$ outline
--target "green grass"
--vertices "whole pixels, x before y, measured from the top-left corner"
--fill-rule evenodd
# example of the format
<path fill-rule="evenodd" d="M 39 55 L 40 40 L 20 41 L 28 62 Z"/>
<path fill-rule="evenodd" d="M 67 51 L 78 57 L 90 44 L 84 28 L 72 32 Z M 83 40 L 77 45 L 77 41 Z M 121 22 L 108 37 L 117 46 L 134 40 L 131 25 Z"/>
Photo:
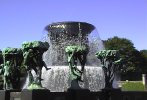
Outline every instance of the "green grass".
<path fill-rule="evenodd" d="M 141 83 L 143 82 L 124 82 L 122 85 L 122 90 L 125 91 L 145 91 L 145 86 Z"/>

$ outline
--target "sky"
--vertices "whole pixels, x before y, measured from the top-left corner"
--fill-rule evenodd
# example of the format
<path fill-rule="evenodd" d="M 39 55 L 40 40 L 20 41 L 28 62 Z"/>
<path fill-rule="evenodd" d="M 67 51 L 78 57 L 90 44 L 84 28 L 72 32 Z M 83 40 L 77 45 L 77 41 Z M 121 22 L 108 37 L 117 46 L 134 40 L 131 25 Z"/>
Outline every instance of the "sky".
<path fill-rule="evenodd" d="M 0 49 L 2 49 L 8 47 L 21 47 L 22 42 L 27 41 L 42 40 L 43 36 L 47 33 L 44 28 L 49 24 L 54 23 L 52 22 L 72 21 L 76 21 L 87 22 L 93 24 L 97 29 L 97 31 L 101 39 L 104 40 L 117 36 L 121 38 L 126 38 L 130 40 L 134 43 L 134 47 L 138 50 L 140 50 L 147 49 L 147 0 L 0 0 Z"/>

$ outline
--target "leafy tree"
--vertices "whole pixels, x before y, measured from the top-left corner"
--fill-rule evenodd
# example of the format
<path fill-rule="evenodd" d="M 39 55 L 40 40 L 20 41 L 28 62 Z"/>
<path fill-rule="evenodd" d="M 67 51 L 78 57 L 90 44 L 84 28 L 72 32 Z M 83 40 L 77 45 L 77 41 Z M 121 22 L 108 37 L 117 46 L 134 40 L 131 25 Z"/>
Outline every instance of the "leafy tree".
<path fill-rule="evenodd" d="M 147 50 L 141 50 L 140 52 L 142 57 L 141 62 L 142 60 L 143 72 L 144 73 L 146 73 L 147 71 Z"/>
<path fill-rule="evenodd" d="M 130 50 L 128 51 L 132 50 L 136 49 L 135 48 L 133 43 L 129 40 L 125 38 L 120 38 L 116 36 L 112 37 L 114 38 L 108 38 L 108 40 L 104 40 L 104 44 L 106 49 L 110 49 L 115 50 L 113 49 L 118 50 Z"/>
<path fill-rule="evenodd" d="M 142 72 L 144 64 L 144 62 L 142 61 L 144 58 L 139 51 L 135 49 L 134 44 L 129 40 L 125 38 L 120 38 L 116 36 L 112 38 L 110 38 L 107 40 L 105 40 L 103 41 L 106 49 L 115 50 L 119 50 L 121 58 L 123 59 L 123 65 L 122 69 L 124 69 L 121 71 L 126 72 Z"/>
<path fill-rule="evenodd" d="M 3 60 L 2 51 L 0 49 L 0 64 L 4 63 L 3 62 Z"/>
<path fill-rule="evenodd" d="M 147 50 L 141 50 L 140 52 L 142 55 L 143 56 L 147 59 Z"/>

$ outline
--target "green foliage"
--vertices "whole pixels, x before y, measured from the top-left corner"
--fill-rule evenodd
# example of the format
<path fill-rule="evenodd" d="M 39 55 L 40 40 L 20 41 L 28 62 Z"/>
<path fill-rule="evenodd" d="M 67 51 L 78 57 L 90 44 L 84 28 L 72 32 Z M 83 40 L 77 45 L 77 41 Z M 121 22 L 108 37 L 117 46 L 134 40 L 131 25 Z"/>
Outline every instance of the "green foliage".
<path fill-rule="evenodd" d="M 143 56 L 147 59 L 147 50 L 142 50 L 140 51 Z"/>
<path fill-rule="evenodd" d="M 142 59 L 139 59 L 142 61 L 142 65 L 143 69 L 142 72 L 145 73 L 147 72 L 147 50 L 142 50 L 140 51 Z"/>
<path fill-rule="evenodd" d="M 144 58 L 141 53 L 137 50 L 135 48 L 132 42 L 129 40 L 125 38 L 121 38 L 114 36 L 116 37 L 110 38 L 107 40 L 103 41 L 106 49 L 113 50 L 119 50 L 120 56 L 122 58 L 123 62 L 122 72 L 142 72 L 146 70 L 144 70 L 146 65 L 145 64 Z"/>
<path fill-rule="evenodd" d="M 116 36 L 112 38 L 107 39 L 109 40 L 104 41 L 105 48 L 109 50 L 119 50 L 123 49 L 128 50 L 134 50 L 134 46 L 132 42 L 129 40 L 125 38 L 120 38 Z"/>
<path fill-rule="evenodd" d="M 126 82 L 122 84 L 122 90 L 125 91 L 145 91 L 145 86 L 141 83 L 143 82 Z"/>

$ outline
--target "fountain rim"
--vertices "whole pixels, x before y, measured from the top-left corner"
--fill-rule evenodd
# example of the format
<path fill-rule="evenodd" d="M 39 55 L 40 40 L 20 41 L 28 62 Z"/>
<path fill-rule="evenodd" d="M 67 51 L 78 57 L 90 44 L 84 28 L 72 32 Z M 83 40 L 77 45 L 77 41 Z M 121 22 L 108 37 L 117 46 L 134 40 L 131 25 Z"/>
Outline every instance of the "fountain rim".
<path fill-rule="evenodd" d="M 49 28 L 50 27 L 58 25 L 67 24 L 77 24 L 75 23 L 80 24 L 78 23 L 83 24 L 85 25 L 93 28 L 93 29 L 97 29 L 96 28 L 95 26 L 91 24 L 86 22 L 76 21 L 65 21 L 61 22 L 54 22 L 50 24 L 49 24 L 45 27 L 45 31 L 46 29 L 48 32 Z"/>

